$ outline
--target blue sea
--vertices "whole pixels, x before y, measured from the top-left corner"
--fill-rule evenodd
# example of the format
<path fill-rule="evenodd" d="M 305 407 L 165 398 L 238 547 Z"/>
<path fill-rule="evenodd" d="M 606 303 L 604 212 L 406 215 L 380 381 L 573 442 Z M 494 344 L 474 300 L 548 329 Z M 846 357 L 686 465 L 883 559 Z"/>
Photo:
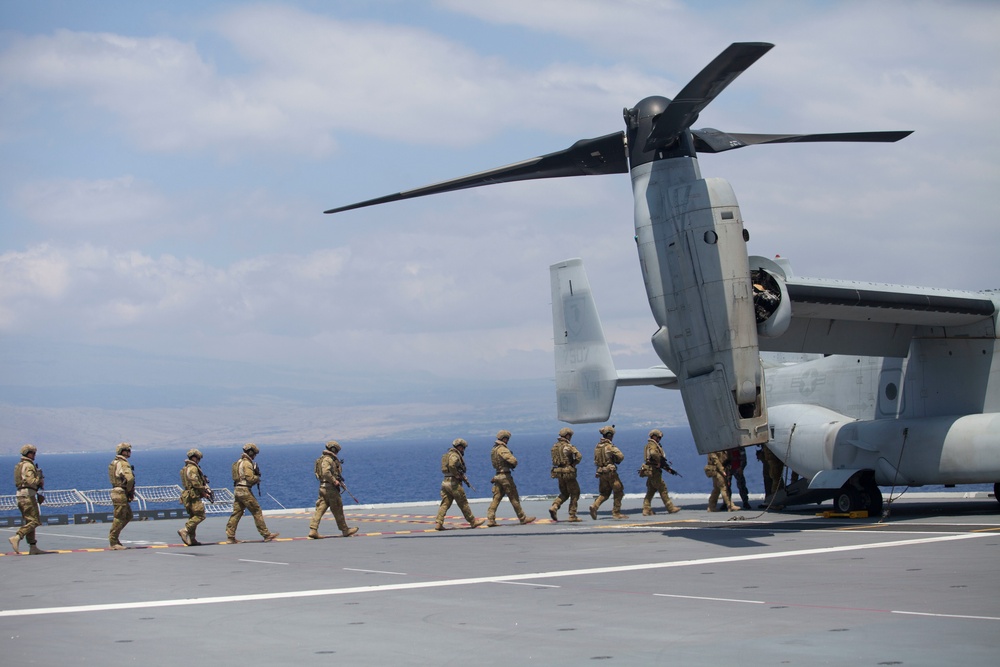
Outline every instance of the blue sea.
<path fill-rule="evenodd" d="M 362 504 L 373 504 L 439 500 L 441 456 L 449 449 L 451 440 L 426 439 L 402 440 L 341 440 L 346 485 Z M 260 445 L 261 451 L 256 460 L 262 472 L 260 505 L 265 509 L 311 507 L 318 493 L 313 464 L 324 448 L 323 443 L 279 445 Z M 107 467 L 115 452 L 48 454 L 41 448 L 35 462 L 44 471 L 47 489 L 108 489 Z M 557 494 L 557 482 L 550 477 L 550 449 L 556 438 L 554 434 L 515 435 L 508 444 L 520 463 L 513 474 L 521 496 Z M 682 477 L 665 475 L 671 493 L 710 492 L 710 484 L 701 470 L 705 459 L 697 454 L 689 428 L 663 429 L 666 454 Z M 143 450 L 141 443 L 133 443 L 132 462 L 139 486 L 178 484 L 187 449 Z M 648 431 L 619 429 L 614 440 L 626 457 L 620 471 L 627 493 L 644 492 L 645 481 L 637 476 Z M 466 489 L 470 498 L 490 497 L 493 471 L 489 455 L 493 440 L 471 440 L 465 456 L 470 481 L 476 490 Z M 213 487 L 232 487 L 231 465 L 241 455 L 242 443 L 231 447 L 203 448 L 202 466 Z M 586 428 L 577 428 L 574 443 L 583 455 L 579 478 L 584 494 L 597 492 L 597 481 L 593 476 L 592 451 L 600 436 Z M 762 491 L 761 467 L 751 453 L 747 477 L 751 493 Z M 12 471 L 20 456 L 0 456 L 0 471 Z M 7 482 L 0 485 L 0 494 L 14 494 L 12 472 L 7 472 Z M 51 509 L 51 513 L 72 513 L 77 509 Z M 345 493 L 345 504 L 354 504 Z"/>
<path fill-rule="evenodd" d="M 450 439 L 391 440 L 341 440 L 345 482 L 361 504 L 396 503 L 439 500 L 441 456 L 450 448 Z M 323 450 L 323 443 L 263 445 L 256 460 L 262 471 L 260 502 L 264 509 L 313 507 L 318 492 L 313 463 Z M 35 463 L 44 470 L 47 490 L 70 489 L 108 489 L 107 465 L 114 456 L 113 449 L 98 453 L 48 454 L 40 448 Z M 509 446 L 519 462 L 513 474 L 521 496 L 541 496 L 557 494 L 557 482 L 550 477 L 550 450 L 555 434 L 514 434 Z M 710 493 L 711 483 L 703 474 L 704 457 L 697 454 L 690 430 L 686 427 L 665 428 L 663 443 L 668 458 L 681 476 L 663 475 L 671 493 Z M 187 449 L 144 450 L 140 443 L 133 443 L 132 461 L 139 486 L 178 484 Z M 646 482 L 636 474 L 641 462 L 648 429 L 618 429 L 614 442 L 626 456 L 619 470 L 627 493 L 643 493 Z M 490 497 L 492 470 L 489 453 L 493 443 L 492 438 L 471 439 L 465 456 L 470 480 L 476 490 L 466 489 L 470 498 Z M 202 467 L 214 487 L 232 488 L 231 465 L 241 455 L 242 443 L 230 447 L 203 448 Z M 593 449 L 599 438 L 595 427 L 577 427 L 574 443 L 584 456 L 578 477 L 584 495 L 597 493 L 597 481 L 593 475 Z M 763 493 L 762 468 L 750 447 L 746 477 L 750 493 Z M 8 476 L 0 486 L 0 494 L 14 494 L 12 469 L 20 456 L 0 455 L 0 474 Z M 43 514 L 72 514 L 85 508 L 46 508 L 43 504 Z M 992 490 L 992 485 L 967 485 L 959 490 Z M 0 511 L 0 515 L 17 515 L 17 510 Z M 354 502 L 344 494 L 345 506 Z M 943 487 L 921 487 L 925 492 Z"/>

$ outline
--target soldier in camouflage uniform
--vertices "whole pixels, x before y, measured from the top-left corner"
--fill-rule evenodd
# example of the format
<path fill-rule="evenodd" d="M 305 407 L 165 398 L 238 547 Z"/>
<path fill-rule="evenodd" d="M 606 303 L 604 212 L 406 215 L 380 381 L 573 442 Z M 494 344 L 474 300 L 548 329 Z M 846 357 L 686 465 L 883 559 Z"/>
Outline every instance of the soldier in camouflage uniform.
<path fill-rule="evenodd" d="M 315 508 L 310 524 L 310 531 L 308 535 L 309 539 L 321 539 L 318 529 L 324 513 L 329 508 L 334 517 L 338 527 L 344 537 L 349 537 L 358 532 L 358 528 L 348 526 L 345 518 L 340 490 L 342 483 L 342 463 L 337 456 L 341 448 L 340 444 L 334 440 L 327 442 L 321 455 L 315 462 L 314 474 L 319 481 L 319 490 Z"/>
<path fill-rule="evenodd" d="M 623 485 L 617 473 L 617 465 L 623 461 L 624 455 L 612 442 L 615 432 L 614 426 L 604 426 L 598 432 L 603 436 L 595 448 L 594 459 L 596 470 L 596 476 L 599 481 L 599 495 L 589 509 L 592 519 L 597 520 L 597 510 L 609 497 L 613 496 L 613 507 L 612 516 L 616 519 L 624 519 L 625 515 L 621 514 L 621 506 L 624 495 Z"/>
<path fill-rule="evenodd" d="M 495 519 L 496 512 L 503 497 L 507 496 L 521 524 L 528 524 L 534 521 L 535 517 L 526 516 L 521 506 L 519 496 L 511 472 L 517 466 L 517 460 L 507 446 L 511 435 L 510 431 L 502 430 L 497 433 L 497 437 L 491 452 L 491 462 L 496 472 L 492 479 L 493 485 L 493 498 L 487 513 L 487 526 L 492 527 L 498 526 Z"/>
<path fill-rule="evenodd" d="M 279 533 L 270 533 L 264 521 L 262 511 L 258 502 L 252 492 L 251 487 L 260 481 L 260 470 L 254 460 L 260 449 L 253 443 L 247 443 L 243 448 L 243 455 L 233 464 L 234 494 L 233 511 L 227 523 L 226 529 L 227 535 L 227 543 L 234 544 L 241 542 L 236 537 L 237 526 L 246 509 L 252 514 L 258 533 L 263 537 L 265 542 L 269 542 L 278 537 Z"/>
<path fill-rule="evenodd" d="M 29 554 L 34 555 L 50 553 L 37 547 L 35 535 L 35 529 L 41 524 L 40 509 L 39 504 L 44 501 L 44 496 L 40 493 L 44 488 L 44 476 L 40 468 L 35 465 L 35 459 L 37 451 L 34 445 L 28 444 L 20 448 L 21 458 L 14 468 L 14 479 L 16 490 L 16 497 L 18 508 L 22 516 L 22 525 L 15 534 L 8 538 L 15 554 L 19 554 L 19 544 L 21 539 L 25 538 L 29 545 Z"/>
<path fill-rule="evenodd" d="M 559 431 L 557 442 L 551 448 L 552 467 L 551 476 L 558 481 L 559 494 L 550 507 L 549 514 L 553 521 L 558 521 L 557 512 L 563 503 L 569 500 L 568 514 L 568 522 L 580 522 L 577 515 L 578 503 L 581 491 L 577 478 L 577 465 L 582 461 L 582 456 L 578 449 L 570 443 L 574 432 L 569 428 L 564 428 Z"/>
<path fill-rule="evenodd" d="M 727 471 L 725 465 L 728 459 L 726 451 L 711 453 L 707 455 L 707 463 L 704 469 L 706 476 L 713 480 L 713 489 L 710 495 L 708 505 L 708 512 L 718 512 L 717 502 L 721 494 L 728 511 L 738 511 L 738 509 L 732 502 L 725 483 Z"/>
<path fill-rule="evenodd" d="M 452 446 L 442 457 L 441 468 L 444 478 L 440 489 L 441 501 L 437 515 L 435 528 L 440 531 L 444 529 L 444 521 L 448 510 L 454 501 L 459 508 L 468 522 L 470 528 L 476 528 L 482 525 L 486 520 L 476 518 L 470 508 L 462 483 L 468 483 L 464 458 L 467 443 L 464 439 L 458 438 L 453 441 Z"/>
<path fill-rule="evenodd" d="M 124 442 L 118 445 L 116 449 L 116 458 L 108 465 L 109 479 L 112 486 L 110 495 L 114 507 L 112 524 L 109 534 L 110 549 L 123 551 L 126 547 L 120 543 L 120 535 L 125 526 L 132 520 L 133 514 L 130 503 L 134 498 L 135 481 L 134 468 L 129 462 L 131 454 L 131 444 Z"/>
<path fill-rule="evenodd" d="M 197 449 L 192 449 L 187 452 L 184 467 L 180 470 L 181 484 L 184 490 L 181 495 L 181 502 L 190 517 L 184 527 L 177 531 L 183 543 L 189 546 L 200 546 L 201 544 L 196 538 L 196 530 L 199 524 L 206 519 L 206 510 L 202 499 L 207 498 L 211 499 L 213 494 L 209 486 L 209 481 L 200 467 L 200 462 L 204 455 Z"/>
<path fill-rule="evenodd" d="M 652 498 L 658 494 L 663 502 L 666 510 L 670 513 L 680 512 L 669 497 L 667 486 L 663 478 L 663 470 L 676 474 L 669 465 L 661 444 L 662 432 L 658 429 L 654 429 L 649 432 L 647 443 L 644 450 L 644 464 L 640 469 L 640 475 L 646 474 L 646 493 L 643 503 L 643 516 L 651 516 L 655 514 L 651 506 Z"/>

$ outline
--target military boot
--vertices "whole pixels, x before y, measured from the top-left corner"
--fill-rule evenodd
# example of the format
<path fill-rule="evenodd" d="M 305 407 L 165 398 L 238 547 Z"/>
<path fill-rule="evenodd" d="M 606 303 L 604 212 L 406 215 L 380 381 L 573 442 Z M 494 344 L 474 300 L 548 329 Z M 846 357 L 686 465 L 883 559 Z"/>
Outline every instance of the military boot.
<path fill-rule="evenodd" d="M 589 511 L 590 515 L 593 520 L 597 520 L 597 508 L 594 506 L 590 506 Z"/>
<path fill-rule="evenodd" d="M 274 533 L 273 532 L 265 536 L 263 540 L 265 542 L 270 542 L 276 539 L 279 535 L 278 533 Z"/>
<path fill-rule="evenodd" d="M 119 542 L 120 543 L 111 544 L 109 548 L 111 550 L 125 550 L 126 548 Z"/>
<path fill-rule="evenodd" d="M 357 533 L 359 529 L 356 527 L 351 527 L 342 531 L 343 537 L 349 537 Z"/>
<path fill-rule="evenodd" d="M 445 529 L 443 524 L 441 523 L 436 523 L 435 526 L 435 530 L 438 531 L 444 531 Z"/>
<path fill-rule="evenodd" d="M 470 528 L 477 528 L 481 526 L 485 523 L 486 523 L 486 520 L 482 518 L 477 518 L 470 524 Z"/>
<path fill-rule="evenodd" d="M 526 525 L 531 523 L 535 521 L 537 517 L 531 516 L 526 516 L 520 520 L 521 525 Z"/>
<path fill-rule="evenodd" d="M 667 508 L 668 513 L 672 514 L 680 511 L 680 508 L 679 508 L 674 505 L 672 505 Z"/>
<path fill-rule="evenodd" d="M 20 554 L 19 549 L 19 544 L 21 539 L 20 535 L 15 534 L 9 537 L 9 541 L 12 546 L 13 552 L 16 554 Z"/>
<path fill-rule="evenodd" d="M 487 527 L 495 527 L 498 525 L 494 518 L 489 518 L 486 523 Z"/>
<path fill-rule="evenodd" d="M 581 522 L 582 520 L 575 514 L 569 516 L 568 521 L 571 522 Z"/>
<path fill-rule="evenodd" d="M 322 537 L 318 532 L 318 529 L 311 529 L 307 537 L 310 539 L 322 539 L 323 535 Z"/>
<path fill-rule="evenodd" d="M 558 522 L 557 515 L 557 507 L 553 506 L 554 507 L 550 507 L 549 512 L 551 518 L 553 522 Z"/>
<path fill-rule="evenodd" d="M 613 511 L 612 516 L 615 519 L 620 520 L 628 518 L 625 515 L 618 511 Z"/>
<path fill-rule="evenodd" d="M 189 535 L 187 529 L 182 528 L 177 531 L 180 538 L 185 545 L 189 546 L 193 546 L 192 541 Z"/>
<path fill-rule="evenodd" d="M 652 509 L 651 507 L 644 507 L 642 511 L 642 515 L 645 516 L 651 516 L 655 515 L 655 513 Z"/>
<path fill-rule="evenodd" d="M 52 553 L 49 551 L 43 550 L 38 547 L 37 544 L 30 544 L 29 551 L 29 555 L 40 555 Z"/>
<path fill-rule="evenodd" d="M 235 536 L 227 536 L 226 544 L 237 544 L 242 543 L 242 540 L 238 540 Z"/>

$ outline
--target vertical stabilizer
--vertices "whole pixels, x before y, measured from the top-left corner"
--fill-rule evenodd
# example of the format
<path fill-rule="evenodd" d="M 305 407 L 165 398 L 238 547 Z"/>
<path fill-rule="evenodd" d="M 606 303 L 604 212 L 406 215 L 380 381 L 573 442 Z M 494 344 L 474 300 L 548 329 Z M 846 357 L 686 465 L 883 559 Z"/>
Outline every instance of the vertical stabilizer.
<path fill-rule="evenodd" d="M 570 423 L 605 422 L 610 415 L 615 395 L 617 376 L 581 258 L 550 265 L 554 335 L 556 392 L 558 420 Z"/>

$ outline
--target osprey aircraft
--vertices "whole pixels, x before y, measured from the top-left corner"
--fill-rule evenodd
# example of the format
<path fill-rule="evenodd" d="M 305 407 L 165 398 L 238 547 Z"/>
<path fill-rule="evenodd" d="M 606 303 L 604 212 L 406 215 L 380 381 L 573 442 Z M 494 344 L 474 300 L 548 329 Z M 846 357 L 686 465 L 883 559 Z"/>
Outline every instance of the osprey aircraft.
<path fill-rule="evenodd" d="M 731 185 L 723 179 L 702 177 L 697 155 L 773 143 L 816 142 L 895 142 L 911 134 L 907 131 L 816 134 L 749 134 L 692 128 L 702 110 L 774 45 L 765 43 L 732 43 L 672 99 L 653 95 L 624 110 L 625 130 L 573 144 L 570 148 L 495 169 L 326 211 L 331 213 L 478 186 L 541 178 L 630 173 L 633 188 L 635 240 L 649 304 L 657 327 L 650 342 L 665 366 L 639 370 L 615 370 L 581 259 L 566 260 L 550 266 L 558 419 L 573 424 L 608 420 L 617 386 L 650 385 L 680 390 L 698 452 L 702 454 L 763 443 L 808 483 L 810 501 L 823 492 L 842 511 L 882 511 L 881 486 L 1000 482 L 1000 368 L 997 364 L 997 322 L 1000 300 L 996 294 L 800 278 L 786 261 L 748 256 L 743 218 Z M 765 362 L 761 352 L 797 353 L 798 363 Z M 796 501 L 790 489 L 783 500 Z"/>

